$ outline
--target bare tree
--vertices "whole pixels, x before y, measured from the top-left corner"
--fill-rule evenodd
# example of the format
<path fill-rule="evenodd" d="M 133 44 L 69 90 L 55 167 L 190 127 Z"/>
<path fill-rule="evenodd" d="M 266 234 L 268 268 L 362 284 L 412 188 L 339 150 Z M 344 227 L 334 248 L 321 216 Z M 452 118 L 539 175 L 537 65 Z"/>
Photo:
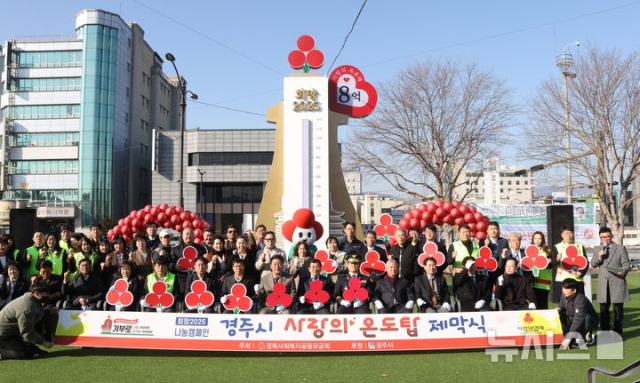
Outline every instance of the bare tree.
<path fill-rule="evenodd" d="M 388 82 L 379 86 L 380 103 L 372 116 L 362 121 L 361 125 L 349 138 L 346 145 L 345 156 L 350 165 L 359 167 L 368 174 L 386 180 L 399 191 L 424 201 L 429 194 L 444 200 L 453 200 L 455 187 L 461 185 L 460 176 L 467 166 L 473 165 L 477 170 L 482 168 L 484 159 L 495 155 L 500 147 L 503 132 L 510 125 L 515 109 L 510 100 L 510 90 L 498 79 L 489 72 L 482 71 L 476 63 L 464 64 L 453 61 L 426 61 L 409 67 Z M 456 198 L 462 201 L 470 191 Z"/>
<path fill-rule="evenodd" d="M 549 79 L 541 85 L 535 98 L 531 104 L 533 109 L 532 118 L 533 128 L 528 130 L 528 152 L 533 156 L 544 161 L 570 165 L 576 175 L 574 187 L 593 187 L 600 200 L 601 211 L 611 228 L 616 242 L 622 243 L 625 216 L 624 211 L 636 197 L 629 198 L 626 192 L 639 173 L 640 165 L 640 62 L 638 53 L 634 52 L 624 57 L 616 50 L 603 51 L 593 48 L 577 58 L 575 69 L 577 76 L 568 83 L 569 132 L 571 137 L 572 152 L 566 151 L 565 100 L 562 86 L 557 79 Z M 616 193 L 616 184 L 620 189 L 622 193 Z"/>

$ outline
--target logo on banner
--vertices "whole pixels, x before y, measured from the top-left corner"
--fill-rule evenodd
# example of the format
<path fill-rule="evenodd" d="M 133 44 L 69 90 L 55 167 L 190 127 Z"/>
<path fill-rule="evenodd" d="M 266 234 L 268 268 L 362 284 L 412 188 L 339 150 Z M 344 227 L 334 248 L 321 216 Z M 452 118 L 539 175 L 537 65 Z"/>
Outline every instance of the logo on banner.
<path fill-rule="evenodd" d="M 167 292 L 168 288 L 167 284 L 162 281 L 157 281 L 153 284 L 152 289 L 153 291 L 147 294 L 145 298 L 145 301 L 148 306 L 156 309 L 157 312 L 161 312 L 165 309 L 172 307 L 174 302 L 174 298 L 172 294 Z"/>
<path fill-rule="evenodd" d="M 537 246 L 533 245 L 529 245 L 525 250 L 526 256 L 522 259 L 521 264 L 522 269 L 526 271 L 531 271 L 535 277 L 539 277 L 539 271 L 548 268 L 549 260 L 545 254 L 540 255 L 540 251 Z"/>
<path fill-rule="evenodd" d="M 289 65 L 294 69 L 303 69 L 304 73 L 308 73 L 310 68 L 313 69 L 319 69 L 324 63 L 324 54 L 319 50 L 315 49 L 315 41 L 313 37 L 309 35 L 303 35 L 298 38 L 297 43 L 297 48 L 289 53 L 288 60 Z"/>
<path fill-rule="evenodd" d="M 197 309 L 198 313 L 203 313 L 205 309 L 206 309 L 212 305 L 214 301 L 214 296 L 211 292 L 206 290 L 206 283 L 201 280 L 195 280 L 191 286 L 191 292 L 185 296 L 185 302 L 186 306 L 190 309 Z"/>
<path fill-rule="evenodd" d="M 372 113 L 376 106 L 378 97 L 376 89 L 369 83 L 365 81 L 364 76 L 358 68 L 348 65 L 337 67 L 331 74 L 329 80 L 329 104 L 330 110 L 356 118 L 360 118 L 365 117 Z"/>
<path fill-rule="evenodd" d="M 436 262 L 436 266 L 438 267 L 442 266 L 445 262 L 445 256 L 442 252 L 438 251 L 437 243 L 430 242 L 423 245 L 423 252 L 418 259 L 418 263 L 420 266 L 424 266 L 427 259 L 430 258 L 434 258 Z"/>
<path fill-rule="evenodd" d="M 588 261 L 584 256 L 580 254 L 578 248 L 574 245 L 570 245 L 565 248 L 564 254 L 565 256 L 562 260 L 562 266 L 564 270 L 576 272 L 587 267 Z"/>
<path fill-rule="evenodd" d="M 323 284 L 321 280 L 317 280 L 310 283 L 310 290 L 305 293 L 304 296 L 306 301 L 312 303 L 319 302 L 323 304 L 327 303 L 330 298 L 329 294 L 323 289 Z"/>
<path fill-rule="evenodd" d="M 198 252 L 196 248 L 192 246 L 186 246 L 183 251 L 183 256 L 177 261 L 177 265 L 184 271 L 186 271 L 190 274 L 193 272 L 195 260 L 197 258 Z"/>
<path fill-rule="evenodd" d="M 386 267 L 385 263 L 381 261 L 378 252 L 371 250 L 373 251 L 368 251 L 365 255 L 365 260 L 360 266 L 360 273 L 371 278 L 381 277 L 386 271 Z"/>
<path fill-rule="evenodd" d="M 325 250 L 319 250 L 315 253 L 314 257 L 322 263 L 321 272 L 322 275 L 327 276 L 328 274 L 332 274 L 337 270 L 338 266 L 338 262 L 330 258 L 329 253 Z"/>
<path fill-rule="evenodd" d="M 273 292 L 267 296 L 266 301 L 267 305 L 271 307 L 282 308 L 286 308 L 290 306 L 293 301 L 292 296 L 286 293 L 286 286 L 282 283 L 276 283 L 273 287 Z"/>
<path fill-rule="evenodd" d="M 486 276 L 489 272 L 493 272 L 497 269 L 498 265 L 497 261 L 492 257 L 492 252 L 490 248 L 486 246 L 484 246 L 479 249 L 479 257 L 475 261 L 476 269 Z"/>
<path fill-rule="evenodd" d="M 116 311 L 121 311 L 122 308 L 130 306 L 133 302 L 134 297 L 132 293 L 128 291 L 128 282 L 124 279 L 120 278 L 122 279 L 118 279 L 110 289 L 106 296 L 106 300 L 108 304 L 114 306 Z"/>
<path fill-rule="evenodd" d="M 397 231 L 397 226 L 391 222 L 393 221 L 391 215 L 387 214 L 382 214 L 379 219 L 380 224 L 376 225 L 374 228 L 375 234 L 376 232 L 377 237 L 383 237 L 385 242 L 389 241 L 389 238 L 394 236 L 396 229 Z"/>
<path fill-rule="evenodd" d="M 224 305 L 225 309 L 232 311 L 236 314 L 240 312 L 245 312 L 250 311 L 253 305 L 253 302 L 246 294 L 247 291 L 245 286 L 241 283 L 235 283 L 231 288 L 231 293 L 225 296 L 226 300 L 223 305 Z"/>

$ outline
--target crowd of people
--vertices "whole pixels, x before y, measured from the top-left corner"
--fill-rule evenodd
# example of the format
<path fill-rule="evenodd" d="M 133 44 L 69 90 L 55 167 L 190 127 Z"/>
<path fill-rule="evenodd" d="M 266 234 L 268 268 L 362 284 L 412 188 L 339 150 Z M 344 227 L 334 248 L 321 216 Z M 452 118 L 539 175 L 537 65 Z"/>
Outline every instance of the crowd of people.
<path fill-rule="evenodd" d="M 206 313 L 231 313 L 224 306 L 234 284 L 242 284 L 254 306 L 247 313 L 273 314 L 430 313 L 458 311 L 513 310 L 549 309 L 549 301 L 558 304 L 565 332 L 580 336 L 568 336 L 562 346 L 567 347 L 582 336 L 589 341 L 598 324 L 597 316 L 589 300 L 585 298 L 583 279 L 589 268 L 589 264 L 569 271 L 562 267 L 566 246 L 575 245 L 581 255 L 587 257 L 584 247 L 575 241 L 572 228 L 562 227 L 562 242 L 548 247 L 543 232 L 536 232 L 531 239 L 540 254 L 549 259 L 548 266 L 534 273 L 523 269 L 520 264 L 526 255 L 518 232 L 502 239 L 498 222 L 489 222 L 486 239 L 474 240 L 467 225 L 459 225 L 456 239 L 448 248 L 438 239 L 436 226 L 428 225 L 424 231 L 398 229 L 395 233 L 395 245 L 378 246 L 376 232 L 366 231 L 364 242 L 356 237 L 356 224 L 348 221 L 344 226 L 344 238 L 329 236 L 323 244 L 336 271 L 328 275 L 322 272 L 322 262 L 314 257 L 314 248 L 303 241 L 296 243 L 289 254 L 276 246 L 276 234 L 262 225 L 243 233 L 234 225 L 228 225 L 223 237 L 209 228 L 204 230 L 204 242 L 196 245 L 192 228 L 184 228 L 177 245 L 172 246 L 172 233 L 151 223 L 128 244 L 119 235 L 107 240 L 100 225 L 91 225 L 89 237 L 63 225 L 57 233 L 34 232 L 32 245 L 25 249 L 16 249 L 10 234 L 0 238 L 0 354 L 4 358 L 31 357 L 43 352 L 32 344 L 51 345 L 59 308 L 83 310 L 116 310 L 104 300 L 118 279 L 124 279 L 134 299 L 131 305 L 117 309 L 133 311 L 197 312 L 184 301 L 195 280 L 202 280 L 215 298 L 214 304 L 202 310 Z M 629 268 L 628 254 L 623 246 L 612 244 L 611 229 L 603 228 L 599 234 L 603 245 L 595 249 L 590 265 L 605 271 L 599 272 L 598 299 L 600 306 L 600 325 L 603 330 L 611 329 L 609 314 L 610 304 L 614 309 L 613 329 L 622 334 L 623 303 L 630 298 L 625 278 Z M 157 281 L 163 281 L 175 302 L 169 307 L 151 307 L 144 299 Z M 386 268 L 385 274 L 364 276 L 360 271 L 360 265 L 369 251 L 375 251 Z M 270 306 L 268 298 L 276 284 L 282 284 L 294 304 Z M 493 271 L 477 270 L 476 261 L 483 246 L 488 247 L 498 267 Z M 313 281 L 319 281 L 330 298 L 326 303 L 308 301 L 305 296 Z M 359 286 L 367 291 L 367 299 L 349 299 L 345 296 L 353 277 L 360 281 Z M 419 258 L 425 243 L 434 242 L 446 260 L 440 263 L 436 257 Z M 185 269 L 180 261 L 187 246 L 193 246 L 198 253 L 191 269 Z M 452 273 L 450 286 L 444 273 Z"/>

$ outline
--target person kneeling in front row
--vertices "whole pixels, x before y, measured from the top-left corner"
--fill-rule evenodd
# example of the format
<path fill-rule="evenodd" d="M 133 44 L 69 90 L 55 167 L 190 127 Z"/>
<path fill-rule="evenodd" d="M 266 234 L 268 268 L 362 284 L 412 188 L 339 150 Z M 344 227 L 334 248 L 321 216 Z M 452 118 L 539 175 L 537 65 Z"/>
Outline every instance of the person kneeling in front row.
<path fill-rule="evenodd" d="M 452 310 L 446 279 L 442 276 L 438 276 L 438 271 L 435 258 L 426 258 L 424 265 L 425 274 L 417 277 L 414 284 L 415 297 L 417 301 L 418 309 L 419 313 L 451 312 Z"/>
<path fill-rule="evenodd" d="M 585 340 L 587 344 L 592 344 L 594 340 L 593 335 L 598 325 L 598 317 L 591 303 L 584 294 L 578 291 L 578 282 L 572 278 L 568 278 L 563 281 L 562 286 L 562 294 L 557 310 L 559 311 L 564 335 L 565 336 L 560 348 L 566 350 L 574 343 L 581 346 Z"/>

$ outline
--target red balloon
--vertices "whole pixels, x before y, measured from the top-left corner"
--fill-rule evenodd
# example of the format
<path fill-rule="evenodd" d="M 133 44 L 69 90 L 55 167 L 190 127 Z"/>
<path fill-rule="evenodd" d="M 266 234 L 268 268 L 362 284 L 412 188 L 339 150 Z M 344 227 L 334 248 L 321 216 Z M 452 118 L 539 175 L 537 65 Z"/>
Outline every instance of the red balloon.
<path fill-rule="evenodd" d="M 413 218 L 412 214 L 409 212 L 405 212 L 404 217 L 403 215 L 403 219 L 407 221 L 408 222 Z"/>
<path fill-rule="evenodd" d="M 178 224 L 174 226 L 174 229 L 179 232 L 182 232 L 183 230 L 183 226 Z"/>
<path fill-rule="evenodd" d="M 192 225 L 191 221 L 183 221 L 182 225 L 184 229 L 189 228 L 193 227 L 192 226 Z"/>
<path fill-rule="evenodd" d="M 472 232 L 476 232 L 477 231 L 476 228 L 476 224 L 474 223 L 470 223 L 468 224 Z"/>
<path fill-rule="evenodd" d="M 477 211 L 477 209 L 473 206 L 469 206 L 469 208 L 470 212 L 475 214 Z"/>
<path fill-rule="evenodd" d="M 134 211 L 131 211 L 128 217 L 132 218 L 130 219 L 136 218 L 137 211 L 136 210 L 132 210 Z"/>
<path fill-rule="evenodd" d="M 419 209 L 415 208 L 416 209 L 411 210 L 411 213 L 412 217 L 417 219 L 421 218 L 422 213 Z"/>
<path fill-rule="evenodd" d="M 417 207 L 421 212 L 425 212 L 427 209 L 427 205 L 423 203 L 422 203 L 417 206 Z"/>
<path fill-rule="evenodd" d="M 207 221 L 203 221 L 203 226 L 205 229 L 210 227 L 210 225 Z"/>
<path fill-rule="evenodd" d="M 469 224 L 475 222 L 475 218 L 474 214 L 473 214 L 469 212 L 464 215 L 464 219 L 467 224 Z"/>
<path fill-rule="evenodd" d="M 128 226 L 124 226 L 121 228 L 121 232 L 123 235 L 127 235 L 132 232 L 130 227 Z"/>
<path fill-rule="evenodd" d="M 123 234 L 122 236 L 126 244 L 128 244 L 131 240 L 131 236 L 127 234 Z"/>
<path fill-rule="evenodd" d="M 165 228 L 171 228 L 172 224 L 170 220 L 166 220 L 163 224 L 162 226 Z"/>
<path fill-rule="evenodd" d="M 152 207 L 150 211 L 150 213 L 153 217 L 157 217 L 158 215 L 161 211 L 158 207 Z"/>
<path fill-rule="evenodd" d="M 420 230 L 423 231 L 426 227 L 428 223 L 427 221 L 423 220 L 421 220 L 420 223 Z"/>
<path fill-rule="evenodd" d="M 443 224 L 443 217 L 440 217 L 434 216 L 433 223 L 434 224 L 438 226 L 444 225 Z"/>
<path fill-rule="evenodd" d="M 190 220 L 200 220 L 200 218 L 199 214 L 195 213 L 191 213 L 191 217 Z"/>
<path fill-rule="evenodd" d="M 121 226 L 117 225 L 119 226 L 116 226 L 112 229 L 113 235 L 117 235 L 121 233 Z"/>
<path fill-rule="evenodd" d="M 119 227 L 120 226 L 123 226 L 125 224 L 125 220 L 124 219 L 120 219 L 118 222 Z"/>
<path fill-rule="evenodd" d="M 435 200 L 434 202 L 437 207 L 442 207 L 443 203 L 441 200 Z"/>
<path fill-rule="evenodd" d="M 146 213 L 142 208 L 141 210 L 137 211 L 136 216 L 137 219 L 139 220 L 143 220 Z"/>
<path fill-rule="evenodd" d="M 131 222 L 131 228 L 137 228 L 139 225 L 140 224 L 140 220 L 138 218 L 134 218 Z"/>
<path fill-rule="evenodd" d="M 144 223 L 147 224 L 153 221 L 153 217 L 152 214 L 149 213 L 145 215 L 144 219 Z"/>
<path fill-rule="evenodd" d="M 455 219 L 459 217 L 460 216 L 460 212 L 456 207 L 452 207 L 452 208 L 449 213 L 451 216 L 451 217 Z"/>
<path fill-rule="evenodd" d="M 402 228 L 406 230 L 408 230 L 409 224 L 409 222 L 405 219 L 404 218 L 400 220 L 398 224 L 400 228 Z"/>
<path fill-rule="evenodd" d="M 146 205 L 144 208 L 144 210 L 146 213 L 150 213 L 150 212 L 153 207 L 152 205 Z"/>
<path fill-rule="evenodd" d="M 412 218 L 410 221 L 410 227 L 413 228 L 420 228 L 420 221 L 416 218 Z"/>
<path fill-rule="evenodd" d="M 169 206 L 165 203 L 158 206 L 158 207 L 161 211 L 165 211 L 166 213 L 166 211 Z"/>
<path fill-rule="evenodd" d="M 458 209 L 463 216 L 469 212 L 469 209 L 467 205 L 461 204 L 458 208 Z"/>
<path fill-rule="evenodd" d="M 482 221 L 483 219 L 483 214 L 479 212 L 475 212 L 474 214 L 475 218 L 475 221 L 478 222 Z"/>
<path fill-rule="evenodd" d="M 463 217 L 462 217 L 455 218 L 455 222 L 454 220 L 455 225 L 459 226 L 465 223 L 465 222 Z"/>
<path fill-rule="evenodd" d="M 184 212 L 180 213 L 180 217 L 179 215 L 181 221 L 185 221 L 189 219 L 190 217 L 190 213 Z"/>
<path fill-rule="evenodd" d="M 489 217 L 485 216 L 484 215 L 483 220 L 488 227 L 489 222 L 491 221 Z"/>
<path fill-rule="evenodd" d="M 195 219 L 195 220 L 192 221 L 192 227 L 195 229 L 200 229 L 202 226 L 202 224 L 200 220 Z"/>
<path fill-rule="evenodd" d="M 170 221 L 174 226 L 180 222 L 180 217 L 176 214 L 175 214 L 171 216 Z"/>
<path fill-rule="evenodd" d="M 445 225 L 446 224 L 452 225 L 455 221 L 449 214 L 442 219 L 442 221 Z"/>
<path fill-rule="evenodd" d="M 165 211 L 166 215 L 170 217 L 174 215 L 176 211 L 175 210 L 173 207 L 168 207 Z"/>
<path fill-rule="evenodd" d="M 174 208 L 177 213 L 181 213 L 184 212 L 184 208 L 179 206 L 178 206 Z"/>
<path fill-rule="evenodd" d="M 428 223 L 431 223 L 433 216 L 430 212 L 426 211 L 422 213 L 422 220 Z"/>
<path fill-rule="evenodd" d="M 435 215 L 438 218 L 442 218 L 448 213 L 441 207 L 440 207 L 436 210 Z"/>
<path fill-rule="evenodd" d="M 434 214 L 437 209 L 437 206 L 433 203 L 431 202 L 427 204 L 427 212 Z"/>
<path fill-rule="evenodd" d="M 487 227 L 486 223 L 484 221 L 480 221 L 476 223 L 476 227 L 478 231 L 482 232 L 486 231 Z"/>
<path fill-rule="evenodd" d="M 203 234 L 203 231 L 200 229 L 195 229 L 194 232 L 194 237 L 199 238 L 201 238 Z"/>
<path fill-rule="evenodd" d="M 396 237 L 390 237 L 389 240 L 389 245 L 392 247 L 396 245 L 397 243 L 396 239 L 394 238 Z"/>
<path fill-rule="evenodd" d="M 109 229 L 111 230 L 108 230 L 107 235 L 110 240 L 112 238 L 114 234 L 113 233 L 113 229 Z"/>
<path fill-rule="evenodd" d="M 194 243 L 199 245 L 203 243 L 203 240 L 200 238 L 195 238 L 194 241 Z"/>
<path fill-rule="evenodd" d="M 167 220 L 167 216 L 164 212 L 160 212 L 156 217 L 157 217 L 157 221 L 161 224 L 165 222 Z"/>
<path fill-rule="evenodd" d="M 452 201 L 453 206 L 456 208 L 460 207 L 461 203 L 458 201 Z"/>
<path fill-rule="evenodd" d="M 477 240 L 478 239 L 479 240 L 483 238 L 487 237 L 487 233 L 483 231 L 478 231 L 475 236 Z"/>
<path fill-rule="evenodd" d="M 450 211 L 453 207 L 452 203 L 448 201 L 447 201 L 443 203 L 442 207 L 446 212 Z"/>
<path fill-rule="evenodd" d="M 121 226 L 130 226 L 131 224 L 132 218 L 130 217 L 126 217 L 124 220 L 124 224 Z"/>

